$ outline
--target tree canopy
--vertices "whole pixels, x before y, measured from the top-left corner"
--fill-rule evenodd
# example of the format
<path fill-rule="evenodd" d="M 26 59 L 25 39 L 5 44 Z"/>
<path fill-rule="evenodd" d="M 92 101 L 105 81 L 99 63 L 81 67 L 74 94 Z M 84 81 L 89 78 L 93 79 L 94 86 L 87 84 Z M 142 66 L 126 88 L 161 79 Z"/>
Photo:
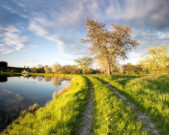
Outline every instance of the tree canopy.
<path fill-rule="evenodd" d="M 107 75 L 111 75 L 114 69 L 113 68 L 117 65 L 117 61 L 119 58 L 123 58 L 123 59 L 127 58 L 127 52 L 138 45 L 139 45 L 136 41 L 131 39 L 131 29 L 130 27 L 126 25 L 124 26 L 116 25 L 112 25 L 111 30 L 107 30 L 105 27 L 105 24 L 101 23 L 98 22 L 93 20 L 88 19 L 86 20 L 87 30 L 86 39 L 82 39 L 82 42 L 87 43 L 88 43 L 91 45 L 89 49 L 90 53 L 90 55 L 94 55 L 94 58 L 97 59 L 102 68 Z"/>
<path fill-rule="evenodd" d="M 81 67 L 83 73 L 85 74 L 88 69 L 89 69 L 93 62 L 93 59 L 89 57 L 86 56 L 81 58 L 75 60 L 75 61 L 77 64 L 77 65 Z"/>
<path fill-rule="evenodd" d="M 168 67 L 169 69 L 169 58 L 168 47 L 165 45 L 160 45 L 162 46 L 155 47 L 151 47 L 148 51 L 148 56 L 142 61 L 141 62 L 142 66 L 143 64 L 144 69 L 150 71 L 148 72 L 162 71 L 166 71 L 167 69 Z"/>
<path fill-rule="evenodd" d="M 8 63 L 4 61 L 0 61 L 0 67 L 7 67 L 8 65 Z"/>
<path fill-rule="evenodd" d="M 44 69 L 45 73 L 51 73 L 51 69 L 52 70 L 49 66 L 45 65 L 47 66 L 44 66 Z"/>
<path fill-rule="evenodd" d="M 54 73 L 58 73 L 60 68 L 61 68 L 61 65 L 60 64 L 56 62 L 56 64 L 55 62 L 52 66 L 52 72 Z"/>

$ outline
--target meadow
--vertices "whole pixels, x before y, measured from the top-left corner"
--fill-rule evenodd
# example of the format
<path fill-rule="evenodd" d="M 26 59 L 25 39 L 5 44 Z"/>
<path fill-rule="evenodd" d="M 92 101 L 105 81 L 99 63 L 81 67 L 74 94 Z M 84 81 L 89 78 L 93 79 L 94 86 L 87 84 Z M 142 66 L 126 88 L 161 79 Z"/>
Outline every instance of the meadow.
<path fill-rule="evenodd" d="M 115 75 L 111 76 L 99 75 L 57 75 L 57 77 L 72 78 L 70 86 L 67 88 L 65 88 L 58 92 L 53 94 L 53 99 L 43 107 L 32 113 L 28 112 L 22 115 L 11 123 L 1 134 L 18 135 L 58 135 L 62 135 L 79 134 L 78 130 L 83 124 L 83 118 L 85 107 L 89 103 L 88 98 L 93 92 L 93 97 L 94 105 L 92 115 L 92 125 L 89 130 L 91 134 L 98 135 L 137 135 L 156 134 L 167 135 L 169 132 L 169 77 L 168 73 L 163 75 Z M 132 106 L 128 105 L 117 93 L 118 92 L 124 96 L 131 104 L 137 108 L 137 111 L 133 111 Z M 142 122 L 142 118 L 137 118 L 139 117 L 137 112 L 149 117 Z M 149 130 L 149 126 L 145 124 L 151 122 L 154 126 Z M 89 91 L 89 89 L 93 89 L 93 91 Z M 113 91 L 114 88 L 117 91 Z"/>

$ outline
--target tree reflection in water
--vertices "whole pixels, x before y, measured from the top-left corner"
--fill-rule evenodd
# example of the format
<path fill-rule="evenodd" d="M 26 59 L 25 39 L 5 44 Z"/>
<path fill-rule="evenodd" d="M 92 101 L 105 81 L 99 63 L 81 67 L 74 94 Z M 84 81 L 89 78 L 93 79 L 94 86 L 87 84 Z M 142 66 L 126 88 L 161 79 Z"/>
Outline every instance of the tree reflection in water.
<path fill-rule="evenodd" d="M 52 83 L 55 87 L 59 87 L 57 86 L 61 85 L 61 83 L 62 79 L 55 77 L 53 77 L 52 79 Z"/>
<path fill-rule="evenodd" d="M 35 80 L 37 76 L 33 75 L 33 76 L 30 77 Z"/>
<path fill-rule="evenodd" d="M 0 76 L 0 82 L 7 82 L 8 78 L 7 80 L 7 76 Z"/>
<path fill-rule="evenodd" d="M 45 83 L 46 82 L 47 82 L 51 81 L 51 77 L 49 76 L 44 76 Z"/>
<path fill-rule="evenodd" d="M 12 120 L 13 119 L 14 119 L 18 116 L 20 111 L 26 108 L 26 100 L 22 95 L 18 93 L 14 93 L 14 92 L 8 89 L 1 89 L 0 92 L 0 104 L 1 102 L 0 106 L 1 110 L 0 108 L 0 131 L 6 127 Z"/>
<path fill-rule="evenodd" d="M 43 81 L 43 78 L 45 77 L 41 76 L 37 76 L 37 80 L 39 81 Z"/>
<path fill-rule="evenodd" d="M 57 91 L 61 89 L 66 85 L 68 84 L 68 80 L 59 78 L 56 75 L 55 77 L 51 76 L 35 76 L 27 75 L 23 76 L 19 75 L 16 77 L 15 75 L 14 77 L 10 75 L 0 75 L 0 132 L 14 119 L 16 119 L 22 111 L 26 112 L 28 110 L 29 112 L 29 106 L 31 106 L 35 103 L 38 103 L 40 107 L 41 106 L 44 105 L 47 101 L 51 100 L 51 97 L 52 93 Z M 31 108 L 31 112 L 35 110 L 36 110 L 37 106 L 33 106 L 33 108 Z M 48 92 L 47 90 L 48 88 L 52 89 Z M 52 86 L 50 85 L 53 85 L 57 88 L 51 87 Z M 33 80 L 37 80 L 40 82 L 35 81 Z M 63 79 L 64 81 L 62 85 L 62 83 Z M 51 82 L 49 83 L 44 83 L 46 82 Z M 34 85 L 30 85 L 33 84 L 34 82 Z"/>

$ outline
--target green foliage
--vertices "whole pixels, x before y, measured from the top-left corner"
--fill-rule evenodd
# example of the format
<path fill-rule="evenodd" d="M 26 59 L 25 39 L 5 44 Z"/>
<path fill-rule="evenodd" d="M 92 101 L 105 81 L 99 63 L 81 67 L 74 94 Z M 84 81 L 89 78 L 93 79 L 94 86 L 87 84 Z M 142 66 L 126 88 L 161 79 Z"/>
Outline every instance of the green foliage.
<path fill-rule="evenodd" d="M 37 71 L 36 67 L 33 67 L 30 69 L 32 73 L 37 73 Z"/>
<path fill-rule="evenodd" d="M 123 70 L 123 73 L 128 74 L 138 74 L 143 73 L 143 69 L 142 69 L 141 65 L 132 65 L 131 63 L 127 63 L 127 64 L 122 66 Z"/>
<path fill-rule="evenodd" d="M 48 66 L 45 66 L 44 69 L 45 73 L 51 73 L 52 69 Z"/>
<path fill-rule="evenodd" d="M 27 113 L 24 116 L 20 117 L 9 125 L 7 129 L 7 134 L 5 131 L 1 134 L 16 135 L 55 135 L 67 135 L 74 134 L 74 133 L 79 125 L 80 117 L 86 103 L 87 94 L 89 89 L 88 86 L 89 86 L 88 81 L 85 77 L 79 76 L 74 76 L 70 88 L 64 93 L 61 96 L 57 97 L 56 93 L 54 93 L 53 98 L 53 99 L 50 103 L 46 104 L 46 106 L 39 109 L 34 113 Z"/>
<path fill-rule="evenodd" d="M 87 71 L 88 70 L 89 70 L 91 65 L 93 64 L 93 59 L 89 57 L 86 56 L 75 60 L 75 62 L 76 62 L 79 67 L 80 65 L 81 70 L 82 69 L 84 75 Z"/>
<path fill-rule="evenodd" d="M 81 74 L 82 73 L 82 69 L 79 68 L 75 65 L 63 65 L 65 66 L 61 66 L 60 70 L 59 68 L 59 73 L 66 74 Z"/>
<path fill-rule="evenodd" d="M 165 45 L 163 45 L 158 47 L 153 47 L 148 50 L 148 52 L 149 56 L 147 57 L 142 61 L 141 62 L 142 65 L 144 69 L 151 73 L 154 72 L 159 72 L 157 71 L 166 72 L 169 66 L 169 58 L 168 47 Z"/>
<path fill-rule="evenodd" d="M 53 64 L 52 68 L 52 72 L 55 73 L 59 73 L 59 69 L 61 68 L 61 65 L 57 63 Z"/>

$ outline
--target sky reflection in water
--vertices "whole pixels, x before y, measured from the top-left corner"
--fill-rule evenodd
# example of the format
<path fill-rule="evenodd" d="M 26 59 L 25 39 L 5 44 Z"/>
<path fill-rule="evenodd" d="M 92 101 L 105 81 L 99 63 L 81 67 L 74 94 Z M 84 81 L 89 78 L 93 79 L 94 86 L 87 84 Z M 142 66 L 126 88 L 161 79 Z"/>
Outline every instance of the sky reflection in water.
<path fill-rule="evenodd" d="M 64 80 L 56 78 L 38 76 L 24 77 L 23 76 L 17 77 L 12 77 L 0 76 L 0 130 L 4 129 L 11 121 L 11 120 L 16 118 L 21 111 L 36 103 L 41 106 L 45 105 L 45 103 L 46 103 L 52 99 L 52 95 L 53 93 L 58 91 L 64 87 L 68 86 L 69 82 L 68 80 Z"/>

